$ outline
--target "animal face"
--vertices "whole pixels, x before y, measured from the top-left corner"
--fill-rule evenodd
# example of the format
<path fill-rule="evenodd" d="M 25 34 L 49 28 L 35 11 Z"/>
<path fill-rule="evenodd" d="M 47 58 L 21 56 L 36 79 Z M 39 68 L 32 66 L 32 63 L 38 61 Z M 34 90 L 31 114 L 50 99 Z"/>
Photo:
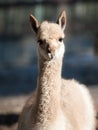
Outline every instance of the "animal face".
<path fill-rule="evenodd" d="M 64 37 L 64 31 L 66 24 L 66 15 L 64 10 L 60 15 L 57 21 L 57 23 L 52 23 L 45 21 L 40 24 L 37 19 L 33 16 L 31 14 L 30 19 L 30 21 L 33 29 L 36 34 L 37 38 L 38 46 L 38 52 L 40 57 L 46 59 L 44 60 L 49 60 L 58 59 L 59 57 L 63 57 L 64 51 L 64 45 L 63 41 Z"/>
<path fill-rule="evenodd" d="M 47 60 L 57 59 L 58 58 L 63 55 L 64 51 L 64 46 L 63 41 L 64 37 L 64 33 L 58 24 L 50 23 L 49 23 L 46 21 L 42 23 L 39 28 L 37 36 L 38 40 L 38 47 L 39 51 L 38 51 L 42 57 L 46 59 Z"/>

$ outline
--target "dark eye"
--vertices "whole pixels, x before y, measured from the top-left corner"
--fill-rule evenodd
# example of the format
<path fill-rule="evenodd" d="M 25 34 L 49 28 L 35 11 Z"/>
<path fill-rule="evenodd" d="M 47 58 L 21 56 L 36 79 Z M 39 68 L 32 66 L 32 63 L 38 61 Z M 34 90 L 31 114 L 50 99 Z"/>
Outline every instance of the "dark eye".
<path fill-rule="evenodd" d="M 43 43 L 43 41 L 42 40 L 38 40 L 39 45 L 42 45 Z"/>
<path fill-rule="evenodd" d="M 63 38 L 59 38 L 59 42 L 62 42 L 63 40 Z"/>

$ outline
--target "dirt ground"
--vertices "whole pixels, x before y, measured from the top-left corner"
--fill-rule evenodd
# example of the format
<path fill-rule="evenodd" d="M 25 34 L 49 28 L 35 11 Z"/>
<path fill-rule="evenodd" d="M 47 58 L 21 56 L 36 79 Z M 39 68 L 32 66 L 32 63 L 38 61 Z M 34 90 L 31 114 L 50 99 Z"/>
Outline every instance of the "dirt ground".
<path fill-rule="evenodd" d="M 30 95 L 24 95 L 20 96 L 14 96 L 10 97 L 12 96 L 8 97 L 0 97 L 0 130 L 16 130 L 17 128 L 17 124 L 19 116 L 19 114 L 21 111 L 25 103 L 25 102 Z M 96 121 L 97 125 L 97 130 L 98 130 L 98 86 L 92 86 L 94 87 L 89 87 L 89 89 L 94 100 L 95 107 L 97 112 L 96 119 L 97 117 Z"/>

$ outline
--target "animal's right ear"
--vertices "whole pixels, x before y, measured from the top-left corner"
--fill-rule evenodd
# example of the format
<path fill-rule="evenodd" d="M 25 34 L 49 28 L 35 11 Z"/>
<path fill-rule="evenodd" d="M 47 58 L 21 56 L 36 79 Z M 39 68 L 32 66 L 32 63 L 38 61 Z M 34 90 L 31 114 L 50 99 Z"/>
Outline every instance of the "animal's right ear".
<path fill-rule="evenodd" d="M 58 23 L 64 32 L 66 25 L 66 12 L 63 10 L 59 16 L 57 21 L 57 25 Z"/>
<path fill-rule="evenodd" d="M 30 20 L 31 26 L 34 32 L 37 33 L 39 28 L 40 24 L 36 18 L 32 15 L 30 15 Z"/>

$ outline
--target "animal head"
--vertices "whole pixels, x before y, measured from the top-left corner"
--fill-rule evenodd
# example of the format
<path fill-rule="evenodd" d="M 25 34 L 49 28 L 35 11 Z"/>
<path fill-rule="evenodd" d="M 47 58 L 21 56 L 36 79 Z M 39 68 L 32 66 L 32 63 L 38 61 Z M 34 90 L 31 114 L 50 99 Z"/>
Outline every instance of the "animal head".
<path fill-rule="evenodd" d="M 33 30 L 36 34 L 38 45 L 38 51 L 40 58 L 44 58 L 43 59 L 48 61 L 56 59 L 59 59 L 59 57 L 63 57 L 64 51 L 65 50 L 64 47 L 63 38 L 64 40 L 64 32 L 66 25 L 66 12 L 64 11 L 62 11 L 58 18 L 56 23 L 52 23 L 47 21 L 45 21 L 41 23 L 32 15 L 30 15 L 30 20 L 31 26 Z"/>

